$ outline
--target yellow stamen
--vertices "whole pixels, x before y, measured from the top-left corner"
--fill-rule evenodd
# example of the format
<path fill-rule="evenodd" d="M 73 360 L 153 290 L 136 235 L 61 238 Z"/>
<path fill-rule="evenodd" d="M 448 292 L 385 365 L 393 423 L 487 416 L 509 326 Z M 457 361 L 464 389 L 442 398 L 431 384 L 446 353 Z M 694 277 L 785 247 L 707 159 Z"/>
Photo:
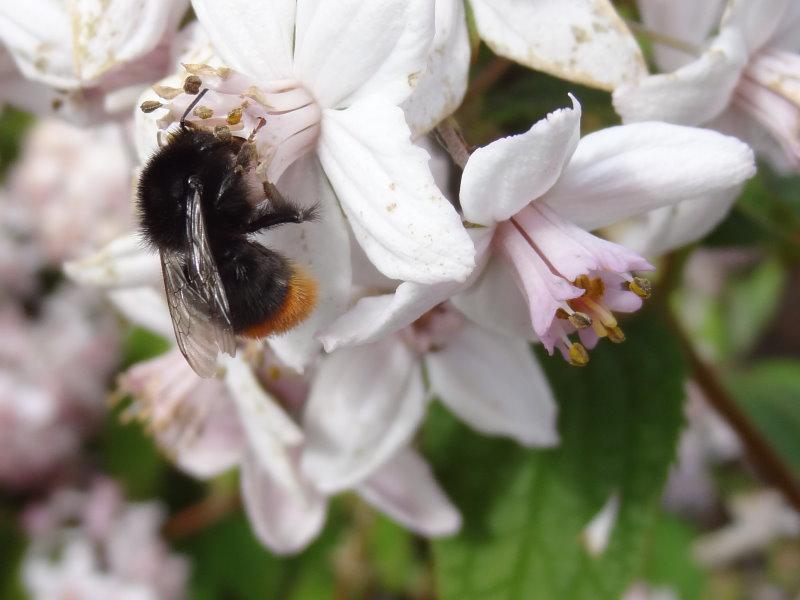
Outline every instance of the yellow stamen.
<path fill-rule="evenodd" d="M 228 114 L 226 120 L 229 125 L 236 125 L 240 123 L 242 119 L 243 111 L 243 107 L 238 107 L 231 110 Z"/>
<path fill-rule="evenodd" d="M 152 100 L 148 100 L 143 102 L 140 106 L 140 109 L 145 113 L 151 113 L 164 105 L 160 102 Z"/>
<path fill-rule="evenodd" d="M 634 277 L 628 284 L 628 289 L 643 299 L 649 298 L 652 292 L 652 286 L 649 280 L 642 277 Z"/>
<path fill-rule="evenodd" d="M 213 110 L 208 107 L 203 105 L 199 105 L 193 110 L 193 114 L 199 118 L 204 120 L 213 117 Z"/>
<path fill-rule="evenodd" d="M 589 327 L 593 325 L 593 320 L 588 314 L 581 312 L 576 311 L 569 315 L 568 319 L 571 324 L 577 329 L 584 329 Z"/>
<path fill-rule="evenodd" d="M 579 343 L 572 343 L 568 348 L 569 363 L 575 366 L 586 366 L 589 361 L 589 354 L 585 347 Z"/>
<path fill-rule="evenodd" d="M 610 329 L 608 333 L 608 338 L 611 342 L 616 343 L 621 343 L 625 341 L 626 337 L 622 329 L 618 327 Z"/>
<path fill-rule="evenodd" d="M 617 321 L 613 314 L 601 303 L 599 303 L 587 296 L 580 298 L 602 322 L 605 327 L 609 328 L 613 328 L 617 327 Z"/>

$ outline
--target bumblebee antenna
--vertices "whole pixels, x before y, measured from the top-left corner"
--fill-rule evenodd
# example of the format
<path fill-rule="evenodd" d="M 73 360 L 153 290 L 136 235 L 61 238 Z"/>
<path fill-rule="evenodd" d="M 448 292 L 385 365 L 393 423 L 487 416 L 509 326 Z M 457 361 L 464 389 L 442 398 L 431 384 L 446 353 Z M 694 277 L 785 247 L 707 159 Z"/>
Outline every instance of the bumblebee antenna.
<path fill-rule="evenodd" d="M 206 93 L 208 92 L 209 88 L 204 88 L 196 97 L 190 104 L 185 111 L 180 120 L 180 124 L 181 128 L 186 128 L 186 119 L 189 114 L 195 107 Z"/>

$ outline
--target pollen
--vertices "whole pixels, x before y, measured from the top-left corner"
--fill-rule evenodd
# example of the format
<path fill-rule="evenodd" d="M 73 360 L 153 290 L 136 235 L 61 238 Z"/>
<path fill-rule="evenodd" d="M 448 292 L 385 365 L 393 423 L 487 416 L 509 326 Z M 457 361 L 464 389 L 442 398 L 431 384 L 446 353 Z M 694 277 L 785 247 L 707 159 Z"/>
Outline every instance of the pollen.
<path fill-rule="evenodd" d="M 193 111 L 193 115 L 201 119 L 205 120 L 213 117 L 213 110 L 207 106 L 202 105 L 198 105 Z"/>
<path fill-rule="evenodd" d="M 652 292 L 652 287 L 650 281 L 645 278 L 636 276 L 632 278 L 632 279 L 628 284 L 628 289 L 643 299 L 649 298 Z"/>
<path fill-rule="evenodd" d="M 293 265 L 287 296 L 281 308 L 261 323 L 251 327 L 242 333 L 245 337 L 257 339 L 285 332 L 297 326 L 310 315 L 316 305 L 318 292 L 316 283 L 313 278 L 299 267 Z"/>
<path fill-rule="evenodd" d="M 187 94 L 194 95 L 198 94 L 202 85 L 202 80 L 196 75 L 189 75 L 185 80 L 183 85 L 183 89 Z"/>
<path fill-rule="evenodd" d="M 161 102 L 152 100 L 148 100 L 143 102 L 140 106 L 141 111 L 145 113 L 151 113 L 159 108 L 160 108 L 164 105 Z"/>
<path fill-rule="evenodd" d="M 243 107 L 240 106 L 233 109 L 227 114 L 226 120 L 229 125 L 236 125 L 240 123 L 242 119 L 243 113 Z"/>
<path fill-rule="evenodd" d="M 571 365 L 578 366 L 586 366 L 589 362 L 589 354 L 585 347 L 581 344 L 576 342 L 570 345 L 568 351 L 569 361 Z"/>

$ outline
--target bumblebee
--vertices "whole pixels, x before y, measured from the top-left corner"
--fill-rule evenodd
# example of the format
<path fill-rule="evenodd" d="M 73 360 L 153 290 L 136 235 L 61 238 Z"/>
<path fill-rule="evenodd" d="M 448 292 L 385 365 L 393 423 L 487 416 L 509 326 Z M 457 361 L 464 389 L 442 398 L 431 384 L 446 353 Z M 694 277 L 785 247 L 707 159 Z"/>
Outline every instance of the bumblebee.
<path fill-rule="evenodd" d="M 264 123 L 263 118 L 247 139 L 231 135 L 229 131 L 207 131 L 187 121 L 186 117 L 204 94 L 204 89 L 185 111 L 176 130 L 144 166 L 138 182 L 137 201 L 141 232 L 146 243 L 160 253 L 165 292 L 178 345 L 190 365 L 200 376 L 209 377 L 215 375 L 217 357 L 220 352 L 235 355 L 235 337 L 260 338 L 291 329 L 308 316 L 316 305 L 316 283 L 299 268 L 280 254 L 251 239 L 250 235 L 285 224 L 306 222 L 315 218 L 316 208 L 300 208 L 283 198 L 273 185 L 261 182 L 255 172 L 255 134 Z"/>

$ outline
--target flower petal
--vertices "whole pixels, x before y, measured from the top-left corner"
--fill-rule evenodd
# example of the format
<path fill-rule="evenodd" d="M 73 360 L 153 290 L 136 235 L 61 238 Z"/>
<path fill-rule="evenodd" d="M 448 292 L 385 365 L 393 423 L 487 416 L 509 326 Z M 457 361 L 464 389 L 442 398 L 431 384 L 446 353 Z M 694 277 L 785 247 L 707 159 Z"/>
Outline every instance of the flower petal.
<path fill-rule="evenodd" d="M 216 50 L 227 65 L 261 83 L 271 80 L 293 77 L 293 52 L 296 0 L 260 0 L 256 2 L 245 0 L 229 0 L 222 2 L 215 0 L 192 0 L 192 5 L 199 21 L 207 32 Z"/>
<path fill-rule="evenodd" d="M 471 222 L 489 226 L 508 219 L 533 200 L 546 192 L 558 179 L 576 148 L 580 135 L 581 106 L 572 96 L 573 108 L 560 109 L 551 113 L 535 124 L 525 133 L 500 139 L 474 151 L 466 164 L 461 182 L 460 199 L 465 218 Z"/>
<path fill-rule="evenodd" d="M 558 443 L 559 438 L 556 428 L 556 403 L 547 379 L 525 340 L 491 332 L 469 323 L 462 331 L 441 350 L 425 355 L 432 392 L 461 419 L 478 431 L 487 434 L 508 436 L 527 446 L 552 446 Z"/>
<path fill-rule="evenodd" d="M 318 152 L 324 169 L 338 197 L 357 240 L 377 268 L 390 278 L 428 283 L 450 280 L 465 280 L 474 266 L 474 247 L 462 224 L 457 212 L 437 188 L 427 164 L 429 156 L 425 150 L 412 144 L 402 110 L 374 97 L 357 102 L 345 111 L 325 110 L 323 116 L 322 132 Z"/>
<path fill-rule="evenodd" d="M 407 448 L 400 451 L 374 475 L 358 487 L 358 493 L 368 502 L 407 528 L 423 536 L 436 537 L 451 535 L 457 532 L 461 525 L 461 517 L 458 510 L 447 497 L 436 481 L 427 462 L 414 450 Z"/>
<path fill-rule="evenodd" d="M 662 123 L 637 123 L 601 130 L 583 138 L 561 178 L 542 199 L 559 215 L 588 230 L 606 226 L 622 219 L 686 200 L 714 196 L 737 188 L 755 173 L 754 157 L 751 149 L 739 140 L 712 131 Z"/>
<path fill-rule="evenodd" d="M 137 325 L 156 333 L 169 340 L 175 340 L 174 328 L 164 295 L 152 287 L 134 287 L 109 290 L 108 296 L 111 301 L 122 316 Z"/>
<path fill-rule="evenodd" d="M 493 233 L 489 228 L 469 229 L 470 236 L 478 249 L 479 265 L 467 281 L 462 283 L 449 282 L 427 285 L 410 282 L 402 282 L 393 293 L 362 298 L 350 309 L 320 334 L 320 338 L 327 352 L 331 352 L 340 347 L 357 344 L 371 343 L 407 327 L 428 311 L 460 292 L 468 288 L 479 276 L 482 267 L 489 255 L 488 248 Z"/>
<path fill-rule="evenodd" d="M 733 26 L 743 33 L 749 52 L 752 54 L 762 48 L 784 24 L 790 5 L 795 4 L 795 0 L 739 0 L 730 2 L 722 22 L 723 27 Z"/>
<path fill-rule="evenodd" d="M 526 0 L 470 0 L 480 36 L 494 52 L 532 68 L 546 72 L 552 75 L 594 87 L 611 90 L 622 83 L 636 80 L 647 71 L 638 45 L 613 7 L 607 0 L 549 0 L 533 2 Z"/>
<path fill-rule="evenodd" d="M 333 493 L 350 487 L 369 477 L 410 440 L 424 416 L 426 401 L 419 359 L 396 335 L 376 343 L 338 350 L 323 359 L 313 383 L 303 421 L 307 441 L 302 462 L 303 470 L 317 488 L 326 493 Z"/>
<path fill-rule="evenodd" d="M 658 120 L 689 125 L 699 125 L 716 117 L 727 107 L 747 60 L 747 53 L 741 33 L 734 28 L 727 28 L 713 41 L 708 49 L 696 60 L 672 73 L 645 77 L 639 82 L 622 85 L 614 91 L 613 98 L 614 107 L 625 123 L 640 121 Z"/>
<path fill-rule="evenodd" d="M 298 552 L 307 546 L 319 534 L 325 521 L 327 509 L 327 502 L 324 496 L 316 492 L 307 484 L 299 480 L 299 472 L 295 468 L 295 474 L 298 479 L 297 485 L 289 487 L 285 486 L 261 466 L 261 462 L 251 453 L 242 461 L 241 483 L 245 509 L 254 532 L 261 542 L 277 554 L 290 554 Z"/>
<path fill-rule="evenodd" d="M 280 253 L 305 270 L 317 283 L 317 306 L 305 321 L 287 333 L 269 339 L 269 343 L 282 362 L 300 372 L 314 359 L 322 347 L 316 339 L 317 332 L 332 323 L 344 310 L 351 297 L 352 278 L 350 255 L 350 243 L 346 225 L 333 193 L 316 158 L 312 155 L 299 160 L 287 170 L 278 182 L 278 187 L 288 200 L 300 206 L 318 206 L 319 219 L 297 225 L 288 225 L 268 231 L 256 238 Z"/>
<path fill-rule="evenodd" d="M 693 46 L 700 47 L 719 23 L 726 1 L 722 0 L 705 0 L 701 3 L 694 0 L 638 0 L 637 4 L 643 23 L 648 30 L 679 40 Z M 696 57 L 692 53 L 659 43 L 653 38 L 652 43 L 656 61 L 661 71 L 673 71 L 692 61 Z"/>
<path fill-rule="evenodd" d="M 20 69 L 28 78 L 56 87 L 68 89 L 96 84 L 101 77 L 117 67 L 144 57 L 159 44 L 166 33 L 176 27 L 188 4 L 185 0 L 112 0 L 108 2 L 79 1 L 66 3 L 54 0 L 15 4 L 4 3 L 0 8 L 0 38 L 13 54 Z M 156 61 L 153 74 L 164 67 L 162 62 Z M 148 79 L 138 72 L 136 79 L 143 81 Z M 123 76 L 133 75 L 133 71 L 129 70 Z"/>
<path fill-rule="evenodd" d="M 441 121 L 455 111 L 462 102 L 467 87 L 471 53 L 463 0 L 436 0 L 435 13 L 435 34 L 432 48 L 428 56 L 427 69 L 410 96 L 402 105 L 414 139 L 431 130 Z"/>
<path fill-rule="evenodd" d="M 156 253 L 146 251 L 139 234 L 131 234 L 115 239 L 98 252 L 85 258 L 65 263 L 64 272 L 71 279 L 79 284 L 102 288 L 110 288 L 114 289 L 147 286 L 163 287 L 160 262 Z"/>
<path fill-rule="evenodd" d="M 293 452 L 303 443 L 303 433 L 282 408 L 264 389 L 256 378 L 250 366 L 240 358 L 224 357 L 223 361 L 226 369 L 225 380 L 229 390 L 236 403 L 243 428 L 247 437 L 248 445 L 264 469 L 281 485 L 290 489 L 299 487 L 294 461 Z"/>
<path fill-rule="evenodd" d="M 532 327 L 529 309 L 524 297 L 517 286 L 511 269 L 499 254 L 493 253 L 482 273 L 475 283 L 463 292 L 453 297 L 450 301 L 471 320 L 492 331 L 529 340 L 537 339 Z"/>
<path fill-rule="evenodd" d="M 683 201 L 676 205 L 664 207 L 634 218 L 613 228 L 609 238 L 627 248 L 645 256 L 656 257 L 702 238 L 721 222 L 742 190 L 740 185 L 723 191 L 716 195 L 709 195 L 703 198 Z"/>
<path fill-rule="evenodd" d="M 427 58 L 434 36 L 434 2 L 430 0 L 384 0 L 380 2 L 365 2 L 361 0 L 317 0 L 300 2 L 297 7 L 297 25 L 295 50 L 295 70 L 298 78 L 309 88 L 316 99 L 325 108 L 343 108 L 371 95 L 381 96 L 384 100 L 397 105 L 408 97 L 424 72 Z"/>

